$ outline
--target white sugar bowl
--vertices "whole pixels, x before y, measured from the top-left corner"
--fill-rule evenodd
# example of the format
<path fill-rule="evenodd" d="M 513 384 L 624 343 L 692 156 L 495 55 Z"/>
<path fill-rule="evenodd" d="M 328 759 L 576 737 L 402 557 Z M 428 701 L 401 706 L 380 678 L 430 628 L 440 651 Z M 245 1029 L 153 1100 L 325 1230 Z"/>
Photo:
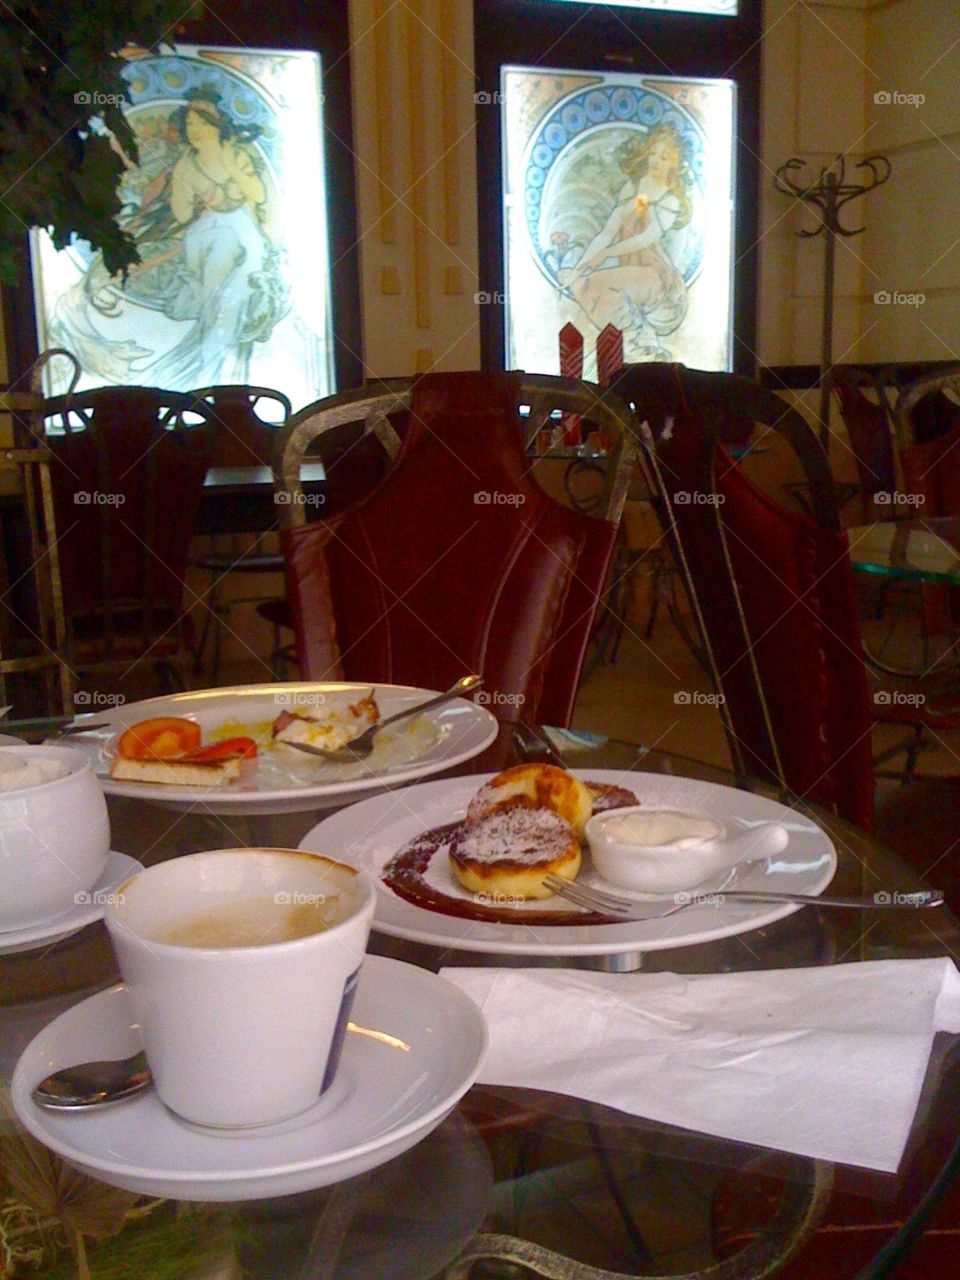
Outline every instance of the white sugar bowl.
<path fill-rule="evenodd" d="M 76 906 L 77 895 L 89 891 L 101 876 L 108 857 L 110 841 L 109 821 L 103 792 L 86 755 L 68 747 L 22 744 L 0 747 L 0 931 L 16 930 L 57 918 Z"/>
<path fill-rule="evenodd" d="M 789 839 L 786 828 L 776 823 L 733 829 L 710 815 L 641 806 L 632 806 L 599 813 L 586 822 L 586 832 L 595 871 L 605 880 L 614 885 L 640 893 L 667 895 L 696 888 L 703 882 L 743 860 L 766 857 L 783 850 Z"/>

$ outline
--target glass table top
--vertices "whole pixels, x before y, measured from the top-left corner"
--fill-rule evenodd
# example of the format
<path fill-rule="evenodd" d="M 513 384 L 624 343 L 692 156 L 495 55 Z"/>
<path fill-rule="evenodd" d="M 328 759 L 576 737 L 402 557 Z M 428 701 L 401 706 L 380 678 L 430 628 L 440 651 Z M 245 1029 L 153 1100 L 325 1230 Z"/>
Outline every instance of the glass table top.
<path fill-rule="evenodd" d="M 960 584 L 960 517 L 937 517 L 939 518 L 884 521 L 848 529 L 852 565 L 855 570 L 892 578 Z"/>
<path fill-rule="evenodd" d="M 435 1280 L 597 1280 L 618 1276 L 751 1277 L 884 1276 L 922 1225 L 923 1199 L 952 1177 L 960 1142 L 960 1108 L 942 1105 L 960 1086 L 956 1039 L 939 1036 L 906 1154 L 898 1174 L 881 1174 L 753 1147 L 661 1124 L 561 1095 L 476 1085 L 444 1123 L 421 1143 L 378 1169 L 320 1191 L 231 1205 L 162 1203 L 98 1191 L 99 1183 L 46 1166 L 48 1174 L 70 1179 L 70 1197 L 83 1237 L 84 1270 L 73 1261 L 69 1234 L 53 1225 L 38 1234 L 26 1209 L 17 1221 L 17 1240 L 40 1250 L 18 1264 L 15 1277 L 137 1276 L 137 1280 L 318 1280 L 322 1277 Z M 810 908 L 743 936 L 646 954 L 641 965 L 655 972 L 714 973 L 958 954 L 960 927 L 948 912 L 868 914 Z M 96 923 L 49 947 L 0 957 L 0 1079 L 8 1079 L 20 1052 L 41 1027 L 65 1008 L 116 981 L 115 962 L 102 925 Z M 322 815 L 315 813 L 222 818 L 198 808 L 187 813 L 111 797 L 112 846 L 147 864 L 206 848 L 266 845 L 293 848 Z M 528 758 L 560 758 L 569 768 L 637 770 L 715 783 L 789 802 L 777 789 L 701 763 L 603 737 L 552 730 L 522 731 L 504 726 L 495 745 L 445 777 L 485 772 Z M 836 893 L 867 895 L 882 886 L 923 887 L 914 872 L 865 833 L 822 812 L 810 810 L 839 851 Z M 376 934 L 369 950 L 425 967 L 515 963 L 508 957 L 450 952 Z M 626 958 L 523 957 L 521 963 L 627 969 L 642 961 Z M 850 1220 L 853 1248 L 837 1250 L 837 1223 Z M 0 1141 L 9 1154 L 19 1139 L 6 1123 Z"/>

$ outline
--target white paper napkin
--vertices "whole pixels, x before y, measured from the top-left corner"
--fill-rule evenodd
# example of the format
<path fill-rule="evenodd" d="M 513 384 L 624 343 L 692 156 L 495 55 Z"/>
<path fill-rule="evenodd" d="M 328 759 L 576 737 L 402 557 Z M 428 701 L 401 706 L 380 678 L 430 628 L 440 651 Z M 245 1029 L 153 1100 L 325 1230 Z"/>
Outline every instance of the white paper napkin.
<path fill-rule="evenodd" d="M 608 1105 L 633 1114 L 714 1135 L 837 1162 L 892 1172 L 897 1169 L 912 1125 L 935 1031 L 960 1032 L 960 973 L 949 958 L 851 963 L 827 967 L 700 976 L 590 973 L 578 970 L 447 968 L 441 973 L 474 999 L 488 1020 L 491 1046 L 478 1082 L 555 1091 Z"/>

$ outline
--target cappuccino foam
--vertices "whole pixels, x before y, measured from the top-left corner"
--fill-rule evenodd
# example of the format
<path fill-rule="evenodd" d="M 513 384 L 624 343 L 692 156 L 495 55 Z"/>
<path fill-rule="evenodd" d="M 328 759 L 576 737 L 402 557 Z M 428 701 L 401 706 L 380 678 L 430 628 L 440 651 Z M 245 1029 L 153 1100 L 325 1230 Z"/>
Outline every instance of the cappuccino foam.
<path fill-rule="evenodd" d="M 150 941 L 171 945 L 204 949 L 247 948 L 291 941 L 323 931 L 341 922 L 348 913 L 350 902 L 335 893 L 309 895 L 280 893 L 275 895 L 263 895 L 219 904 L 189 917 L 165 924 L 148 935 Z"/>

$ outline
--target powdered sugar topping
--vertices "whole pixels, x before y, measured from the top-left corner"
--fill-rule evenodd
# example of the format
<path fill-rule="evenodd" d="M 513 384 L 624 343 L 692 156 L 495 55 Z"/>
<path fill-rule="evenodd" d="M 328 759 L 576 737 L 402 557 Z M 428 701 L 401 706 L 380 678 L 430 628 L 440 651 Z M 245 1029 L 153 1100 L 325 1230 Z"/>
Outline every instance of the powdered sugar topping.
<path fill-rule="evenodd" d="M 466 861 L 489 864 L 503 861 L 527 865 L 555 860 L 568 850 L 574 838 L 572 828 L 560 817 L 549 810 L 517 805 L 487 815 L 456 833 L 451 850 L 452 856 Z"/>

